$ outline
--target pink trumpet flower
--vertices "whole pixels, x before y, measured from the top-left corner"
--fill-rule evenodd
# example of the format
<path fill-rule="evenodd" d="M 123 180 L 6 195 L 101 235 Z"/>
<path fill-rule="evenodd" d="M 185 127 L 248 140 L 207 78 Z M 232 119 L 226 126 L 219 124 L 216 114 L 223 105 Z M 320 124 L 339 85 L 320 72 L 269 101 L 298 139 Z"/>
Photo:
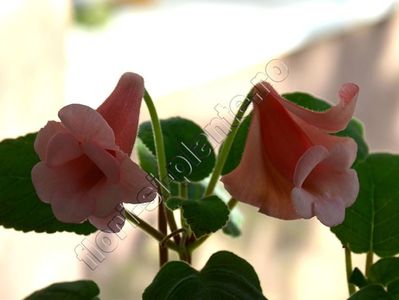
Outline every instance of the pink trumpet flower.
<path fill-rule="evenodd" d="M 357 85 L 350 83 L 344 84 L 339 91 L 339 103 L 326 111 L 320 112 L 312 111 L 299 106 L 285 99 L 278 94 L 269 83 L 263 82 L 256 85 L 254 92 L 254 109 L 243 155 L 240 163 L 236 169 L 222 177 L 222 181 L 232 196 L 238 200 L 258 207 L 260 212 L 270 216 L 286 220 L 303 218 L 308 219 L 315 216 L 326 226 L 334 226 L 344 222 L 345 208 L 353 205 L 359 190 L 359 184 L 357 174 L 351 167 L 356 157 L 357 145 L 351 138 L 334 136 L 329 134 L 345 129 L 353 114 L 359 89 Z"/>
<path fill-rule="evenodd" d="M 38 196 L 43 202 L 51 204 L 54 215 L 59 220 L 66 223 L 79 223 L 88 219 L 93 225 L 102 230 L 119 231 L 124 221 L 124 212 L 122 203 L 139 203 L 151 201 L 155 198 L 156 193 L 148 192 L 153 190 L 151 183 L 146 179 L 147 174 L 138 167 L 130 158 L 137 132 L 140 107 L 144 91 L 144 83 L 141 76 L 131 73 L 124 73 L 113 92 L 100 107 L 96 110 L 81 104 L 73 104 L 66 106 L 60 110 L 58 116 L 62 122 L 50 121 L 38 132 L 34 147 L 41 160 L 32 170 L 32 180 Z M 116 217 L 120 217 L 116 224 L 111 224 Z"/>

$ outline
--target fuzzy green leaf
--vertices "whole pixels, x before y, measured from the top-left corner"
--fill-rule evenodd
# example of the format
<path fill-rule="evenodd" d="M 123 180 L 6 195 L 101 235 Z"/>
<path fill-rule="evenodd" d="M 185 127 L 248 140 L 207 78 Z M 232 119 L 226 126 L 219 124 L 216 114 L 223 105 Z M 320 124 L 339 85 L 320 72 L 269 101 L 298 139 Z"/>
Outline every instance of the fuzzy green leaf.
<path fill-rule="evenodd" d="M 265 300 L 266 299 L 263 295 L 258 277 L 255 271 L 251 265 L 243 259 L 230 252 L 225 251 L 221 251 L 212 255 L 204 267 L 201 271 L 197 271 L 187 264 L 183 262 L 177 261 L 170 262 L 163 266 L 150 285 L 145 290 L 143 296 L 143 300 L 174 300 L 189 299 L 193 300 L 214 299 L 224 300 L 237 299 Z"/>
<path fill-rule="evenodd" d="M 100 299 L 97 296 L 99 295 L 100 291 L 96 283 L 92 281 L 88 280 L 80 280 L 82 281 L 68 282 L 56 283 L 49 286 L 45 288 L 35 292 L 23 300 L 96 300 Z"/>
<path fill-rule="evenodd" d="M 228 220 L 229 214 L 229 210 L 224 202 L 216 196 L 210 196 L 202 199 L 192 200 L 185 200 L 174 197 L 167 200 L 166 204 L 171 210 L 181 207 L 183 216 L 197 238 L 210 233 L 215 232 L 224 226 Z"/>
<path fill-rule="evenodd" d="M 371 251 L 382 257 L 391 256 L 399 253 L 399 223 L 397 220 L 399 212 L 399 156 L 390 154 L 370 154 L 367 159 L 356 166 L 356 170 L 359 178 L 360 188 L 359 194 L 355 204 L 346 209 L 346 216 L 343 223 L 331 229 L 341 241 L 344 245 L 349 244 L 350 249 L 356 253 L 363 253 Z"/>
<path fill-rule="evenodd" d="M 351 296 L 348 300 L 394 300 L 388 293 L 381 285 L 369 285 L 361 289 L 356 293 Z"/>
<path fill-rule="evenodd" d="M 201 127 L 189 120 L 178 117 L 175 117 L 160 121 L 164 140 L 168 174 L 172 180 L 181 182 L 186 180 L 193 181 L 199 181 L 207 177 L 211 172 L 215 163 L 215 156 L 214 151 L 205 134 Z M 155 156 L 155 149 L 152 130 L 150 122 L 145 122 L 140 125 L 138 135 L 144 144 L 150 151 Z"/>

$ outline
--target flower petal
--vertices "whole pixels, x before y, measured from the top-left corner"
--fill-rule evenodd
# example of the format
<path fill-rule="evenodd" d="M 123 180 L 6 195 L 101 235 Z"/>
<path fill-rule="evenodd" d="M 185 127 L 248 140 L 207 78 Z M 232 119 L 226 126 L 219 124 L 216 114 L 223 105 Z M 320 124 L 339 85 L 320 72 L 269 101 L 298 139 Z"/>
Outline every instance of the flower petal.
<path fill-rule="evenodd" d="M 51 138 L 48 144 L 46 156 L 45 161 L 48 166 L 52 167 L 59 166 L 67 162 L 77 158 L 83 154 L 78 142 L 69 132 L 60 132 Z"/>
<path fill-rule="evenodd" d="M 353 115 L 359 90 L 358 85 L 351 83 L 346 83 L 339 89 L 339 96 L 340 100 L 338 104 L 325 111 L 321 112 L 312 111 L 295 104 L 279 96 L 280 101 L 286 109 L 308 123 L 314 126 L 329 132 L 337 132 L 346 128 Z"/>
<path fill-rule="evenodd" d="M 223 182 L 226 189 L 233 197 L 240 201 L 245 202 L 260 208 L 260 212 L 267 214 L 267 215 L 283 219 L 295 219 L 299 218 L 293 207 L 290 195 L 293 185 L 276 170 L 271 163 L 263 153 L 264 149 L 268 145 L 262 145 L 260 123 L 258 110 L 254 110 L 243 155 L 238 167 L 231 172 L 223 176 L 221 180 Z"/>
<path fill-rule="evenodd" d="M 303 218 L 308 219 L 314 216 L 313 205 L 315 201 L 315 199 L 313 195 L 308 192 L 304 189 L 296 187 L 292 190 L 291 195 L 292 199 L 295 210 L 298 215 Z"/>
<path fill-rule="evenodd" d="M 122 204 L 120 204 L 116 207 L 115 207 L 111 214 L 107 216 L 102 218 L 94 216 L 93 215 L 88 218 L 90 223 L 100 230 L 104 231 L 105 232 L 115 233 L 119 232 L 122 228 L 125 222 L 125 211 Z"/>
<path fill-rule="evenodd" d="M 66 191 L 57 191 L 51 203 L 52 210 L 56 218 L 62 222 L 69 223 L 80 223 L 86 220 L 93 210 L 94 206 L 94 199 L 89 199 L 85 194 L 80 191 L 77 193 L 68 192 L 70 193 L 63 193 Z"/>
<path fill-rule="evenodd" d="M 101 114 L 111 127 L 115 133 L 116 144 L 120 147 L 121 150 L 130 155 L 132 151 L 137 132 L 139 115 L 141 103 L 144 93 L 144 82 L 142 77 L 133 73 L 125 73 L 120 79 L 114 90 L 106 100 L 97 110 Z"/>
<path fill-rule="evenodd" d="M 35 188 L 36 192 L 38 196 L 42 201 L 46 203 L 50 203 L 57 188 L 60 182 L 60 180 L 57 176 L 53 176 L 53 170 L 46 166 L 45 162 L 40 162 L 34 166 L 31 172 L 32 182 Z"/>
<path fill-rule="evenodd" d="M 79 223 L 84 220 L 90 215 L 94 208 L 94 200 L 85 198 L 85 190 L 79 186 L 79 180 L 73 181 L 70 178 L 78 171 L 75 165 L 69 163 L 69 166 L 56 168 L 50 168 L 43 162 L 39 162 L 32 170 L 32 179 L 36 192 L 41 200 L 46 203 L 51 203 L 54 215 L 56 216 L 58 220 L 68 223 Z"/>
<path fill-rule="evenodd" d="M 350 168 L 354 162 L 356 158 L 357 152 L 357 144 L 353 139 L 344 137 L 338 137 L 339 139 L 335 144 L 330 150 L 330 155 L 324 162 L 324 164 L 328 164 L 332 169 L 340 171 Z"/>
<path fill-rule="evenodd" d="M 81 142 L 95 142 L 103 147 L 112 150 L 116 149 L 114 132 L 105 119 L 98 112 L 87 106 L 79 104 L 71 104 L 61 109 L 58 114 L 64 126 Z"/>
<path fill-rule="evenodd" d="M 300 216 L 306 219 L 308 219 L 316 215 L 320 222 L 327 226 L 331 227 L 340 224 L 344 221 L 345 215 L 345 206 L 341 198 L 338 197 L 334 198 L 329 197 L 320 198 L 308 192 L 304 189 L 300 188 L 294 188 L 292 192 L 293 201 L 295 209 Z"/>
<path fill-rule="evenodd" d="M 317 199 L 314 204 L 315 214 L 320 221 L 320 222 L 329 227 L 332 227 L 340 224 L 344 221 L 345 215 L 345 206 L 341 198 L 330 198 L 328 199 Z"/>
<path fill-rule="evenodd" d="M 329 154 L 328 150 L 323 146 L 317 145 L 318 146 L 313 146 L 306 151 L 298 161 L 294 173 L 293 182 L 296 187 L 301 187 L 303 183 L 307 177 L 320 162 L 326 158 Z"/>
<path fill-rule="evenodd" d="M 137 204 L 149 202 L 153 201 L 157 196 L 157 188 L 147 178 L 148 174 L 141 169 L 125 154 L 117 153 L 117 158 L 120 162 L 120 171 L 121 181 L 120 183 L 123 188 L 125 192 L 124 202 Z"/>
<path fill-rule="evenodd" d="M 297 162 L 302 155 L 312 144 L 307 136 L 294 120 L 289 113 L 278 100 L 280 97 L 274 89 L 268 84 L 264 85 L 261 83 L 255 86 L 254 105 L 254 111 L 258 110 L 261 134 L 264 156 L 268 158 L 279 173 L 291 181 L 294 174 L 295 167 Z"/>
<path fill-rule="evenodd" d="M 317 145 L 321 145 L 330 151 L 339 151 L 340 163 L 339 165 L 341 169 L 345 167 L 350 168 L 355 160 L 357 153 L 357 144 L 352 138 L 339 136 L 328 134 L 324 131 L 314 126 L 310 125 L 301 119 L 295 116 L 293 116 L 294 119 L 301 127 L 310 140 L 312 144 Z M 334 158 L 338 160 L 338 157 Z"/>
<path fill-rule="evenodd" d="M 98 145 L 94 143 L 90 142 L 82 143 L 82 148 L 84 152 L 88 157 L 104 174 L 107 178 L 110 183 L 115 183 L 119 182 L 120 178 L 120 173 L 118 161 L 107 151 Z"/>
<path fill-rule="evenodd" d="M 348 207 L 354 203 L 359 190 L 359 185 L 356 171 L 349 168 L 347 160 L 345 157 L 345 145 L 341 143 L 335 145 L 331 151 L 327 151 L 323 146 L 315 146 L 309 149 L 298 162 L 297 168 L 295 174 L 294 181 L 295 187 L 291 194 L 295 208 L 298 214 L 305 218 L 309 218 L 314 214 L 312 205 L 318 201 L 334 201 L 330 199 L 340 199 L 344 206 Z"/>
<path fill-rule="evenodd" d="M 98 217 L 102 218 L 111 214 L 112 212 L 118 204 L 124 202 L 124 194 L 122 188 L 119 184 L 108 184 L 105 178 L 100 181 L 89 191 L 88 196 L 95 199 L 95 208 L 92 214 Z"/>
<path fill-rule="evenodd" d="M 36 152 L 39 156 L 41 160 L 45 160 L 47 153 L 47 147 L 49 142 L 51 138 L 55 136 L 57 133 L 66 132 L 65 128 L 62 126 L 60 122 L 50 121 L 38 132 L 38 133 L 34 143 L 34 148 Z"/>
<path fill-rule="evenodd" d="M 356 151 L 356 146 L 353 150 L 352 139 L 340 139 L 340 143 L 336 144 L 328 151 L 322 146 L 315 146 L 311 148 L 315 150 L 307 151 L 298 162 L 294 179 L 294 183 L 296 187 L 302 187 L 313 193 L 328 197 L 332 195 L 342 198 L 344 202 L 348 206 L 352 204 L 356 198 L 359 189 L 359 185 L 356 171 L 349 168 L 353 162 L 352 157 L 352 151 Z M 319 154 L 316 153 L 318 148 L 324 148 Z"/>
<path fill-rule="evenodd" d="M 351 169 L 340 171 L 336 171 L 326 168 L 324 172 L 319 171 L 317 167 L 316 169 L 307 179 L 304 185 L 304 188 L 316 194 L 320 195 L 321 198 L 335 197 L 339 197 L 344 203 L 345 207 L 349 207 L 355 202 L 357 195 L 359 191 L 359 184 L 357 175 L 356 171 Z M 321 163 L 321 168 L 323 168 L 323 163 Z"/>

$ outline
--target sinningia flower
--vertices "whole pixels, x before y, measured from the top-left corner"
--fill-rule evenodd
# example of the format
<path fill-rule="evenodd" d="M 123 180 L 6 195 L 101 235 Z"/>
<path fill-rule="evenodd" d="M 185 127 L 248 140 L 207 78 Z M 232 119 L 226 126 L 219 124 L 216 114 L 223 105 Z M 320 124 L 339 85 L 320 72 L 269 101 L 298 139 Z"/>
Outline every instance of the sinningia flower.
<path fill-rule="evenodd" d="M 34 147 L 41 160 L 32 170 L 32 180 L 38 196 L 43 202 L 51 204 L 53 212 L 58 220 L 68 223 L 79 223 L 87 219 L 99 229 L 116 231 L 121 228 L 114 228 L 110 223 L 115 216 L 124 216 L 121 203 L 125 202 L 132 203 L 147 202 L 154 199 L 155 193 L 145 192 L 146 198 L 142 197 L 144 190 L 152 187 L 145 174 L 130 158 L 137 131 L 140 106 L 144 91 L 143 79 L 138 74 L 127 73 L 122 76 L 113 92 L 97 110 L 78 104 L 71 104 L 61 109 L 58 114 L 61 122 L 49 121 L 45 127 L 40 130 L 34 143 Z"/>
<path fill-rule="evenodd" d="M 245 149 L 239 166 L 221 179 L 223 183 L 232 196 L 239 200 L 257 206 L 261 213 L 281 219 L 292 219 L 317 217 L 326 226 L 334 226 L 343 222 L 345 215 L 345 208 L 353 205 L 359 190 L 359 184 L 356 172 L 351 167 L 356 157 L 357 145 L 351 138 L 334 136 L 329 134 L 345 129 L 353 114 L 359 89 L 357 85 L 350 83 L 344 84 L 339 91 L 340 102 L 335 106 L 324 112 L 315 112 L 299 106 L 281 97 L 270 84 L 264 82 L 255 86 L 254 99 L 254 111 L 247 138 Z"/>

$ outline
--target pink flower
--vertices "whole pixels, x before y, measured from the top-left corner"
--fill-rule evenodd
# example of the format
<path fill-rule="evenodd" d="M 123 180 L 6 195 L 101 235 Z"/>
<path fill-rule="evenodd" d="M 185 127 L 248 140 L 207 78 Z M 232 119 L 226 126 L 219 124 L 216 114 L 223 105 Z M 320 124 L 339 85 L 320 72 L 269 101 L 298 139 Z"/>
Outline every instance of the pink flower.
<path fill-rule="evenodd" d="M 143 79 L 138 74 L 127 73 L 122 76 L 113 92 L 101 106 L 96 110 L 80 104 L 71 104 L 61 109 L 58 114 L 61 122 L 49 121 L 45 127 L 40 130 L 35 141 L 34 147 L 41 160 L 32 170 L 32 180 L 38 196 L 43 202 L 51 204 L 53 212 L 57 219 L 66 223 L 80 223 L 87 219 L 98 228 L 103 230 L 110 229 L 118 232 L 124 220 L 123 202 L 134 203 L 148 202 L 154 199 L 155 193 L 148 193 L 148 188 L 152 189 L 150 182 L 146 178 L 147 174 L 138 167 L 130 158 L 137 132 L 139 111 L 144 91 Z M 120 217 L 116 224 L 111 224 L 115 217 Z"/>
<path fill-rule="evenodd" d="M 335 136 L 328 134 L 345 129 L 353 114 L 359 89 L 355 84 L 349 83 L 343 85 L 339 92 L 340 103 L 324 112 L 316 112 L 301 107 L 281 97 L 270 84 L 264 82 L 255 86 L 254 109 L 244 152 L 239 166 L 221 179 L 223 183 L 232 196 L 239 200 L 258 207 L 260 212 L 281 219 L 292 219 L 317 217 L 325 226 L 334 226 L 343 222 L 345 215 L 345 208 L 353 204 L 360 189 L 356 172 L 350 168 L 356 157 L 357 145 L 351 138 Z"/>

